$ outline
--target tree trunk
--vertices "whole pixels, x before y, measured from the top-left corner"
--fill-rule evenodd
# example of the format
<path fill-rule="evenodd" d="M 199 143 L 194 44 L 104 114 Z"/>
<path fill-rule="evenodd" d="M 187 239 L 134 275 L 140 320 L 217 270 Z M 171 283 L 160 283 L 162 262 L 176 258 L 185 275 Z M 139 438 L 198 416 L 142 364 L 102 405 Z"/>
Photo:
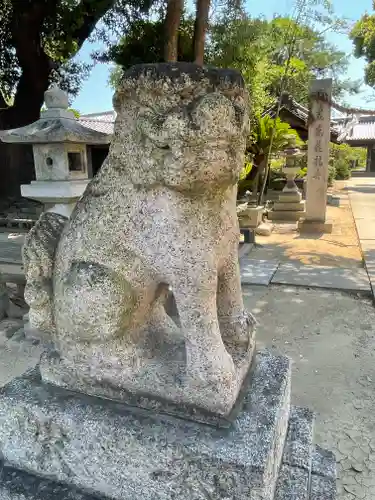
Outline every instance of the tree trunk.
<path fill-rule="evenodd" d="M 176 62 L 178 58 L 178 32 L 180 24 L 183 7 L 183 0 L 169 0 L 167 7 L 167 12 L 165 20 L 165 40 L 164 58 L 166 62 Z"/>
<path fill-rule="evenodd" d="M 210 0 L 196 0 L 196 15 L 194 35 L 194 49 L 195 63 L 203 67 L 204 57 L 205 37 L 208 25 L 208 19 L 210 4 Z"/>

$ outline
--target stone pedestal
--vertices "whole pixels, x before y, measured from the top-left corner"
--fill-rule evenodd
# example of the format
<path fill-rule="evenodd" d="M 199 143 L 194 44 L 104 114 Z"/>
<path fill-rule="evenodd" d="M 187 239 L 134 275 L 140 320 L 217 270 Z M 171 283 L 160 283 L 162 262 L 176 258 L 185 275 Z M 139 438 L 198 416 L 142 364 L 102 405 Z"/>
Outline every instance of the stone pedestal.
<path fill-rule="evenodd" d="M 213 499 L 255 500 L 290 499 L 298 498 L 284 494 L 296 470 L 306 479 L 304 495 L 298 499 L 309 498 L 307 489 L 313 451 L 312 442 L 312 418 L 310 412 L 293 409 L 290 417 L 290 364 L 287 358 L 263 353 L 258 355 L 252 378 L 246 390 L 243 408 L 229 429 L 220 428 L 176 418 L 162 414 L 91 397 L 80 396 L 42 383 L 36 372 L 13 381 L 0 391 L 0 451 L 7 464 L 19 470 L 25 470 L 42 478 L 61 482 L 73 490 L 78 488 L 85 492 L 120 500 L 170 499 L 175 498 L 200 500 Z"/>
<path fill-rule="evenodd" d="M 273 209 L 268 214 L 268 218 L 271 220 L 288 221 L 298 221 L 305 213 L 305 203 L 302 199 L 302 196 L 295 182 L 295 178 L 300 168 L 297 162 L 298 158 L 304 154 L 300 149 L 295 146 L 296 140 L 293 136 L 291 139 L 291 145 L 284 152 L 286 156 L 286 163 L 282 170 L 286 175 L 287 181 L 279 197 L 278 201 L 274 203 Z"/>
<path fill-rule="evenodd" d="M 297 190 L 295 191 L 283 191 L 280 195 L 278 201 L 274 203 L 273 209 L 268 213 L 268 219 L 276 221 L 297 221 L 305 215 L 305 203 L 302 199 L 301 193 Z"/>
<path fill-rule="evenodd" d="M 82 195 L 89 181 L 88 179 L 83 180 L 78 180 L 42 181 L 33 181 L 27 185 L 21 185 L 21 193 L 24 197 L 37 200 L 44 203 L 45 211 L 62 215 L 69 218 L 77 201 Z"/>

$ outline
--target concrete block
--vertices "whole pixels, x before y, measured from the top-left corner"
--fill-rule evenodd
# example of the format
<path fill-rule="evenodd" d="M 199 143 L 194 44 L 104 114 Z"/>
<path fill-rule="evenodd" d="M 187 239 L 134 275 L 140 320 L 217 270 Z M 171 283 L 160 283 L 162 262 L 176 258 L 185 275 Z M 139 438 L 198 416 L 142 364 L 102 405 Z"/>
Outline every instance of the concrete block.
<path fill-rule="evenodd" d="M 242 211 L 238 212 L 237 211 L 239 220 L 240 228 L 255 228 L 262 222 L 264 210 L 264 206 L 259 206 L 257 207 L 248 207 Z"/>
<path fill-rule="evenodd" d="M 263 236 L 270 236 L 272 232 L 273 227 L 271 224 L 264 222 L 262 222 L 255 230 L 256 235 Z"/>
<path fill-rule="evenodd" d="M 328 234 L 332 233 L 333 227 L 333 222 L 328 220 L 324 221 L 326 222 L 312 221 L 304 219 L 304 220 L 298 222 L 298 230 L 302 233 L 311 233 L 315 234 L 320 233 L 328 233 Z"/>
<path fill-rule="evenodd" d="M 309 500 L 335 500 L 337 493 L 336 485 L 336 481 L 328 477 L 324 477 L 317 475 L 312 474 L 311 478 L 310 495 Z"/>
<path fill-rule="evenodd" d="M 337 476 L 337 472 L 336 459 L 334 453 L 319 446 L 320 445 L 315 445 L 312 456 L 312 461 L 311 470 L 312 474 L 318 475 L 330 478 L 335 481 Z"/>
<path fill-rule="evenodd" d="M 0 464 L 0 499 L 3 500 L 105 500 L 104 496 L 99 497 L 87 493 L 74 487 L 69 487 L 47 479 L 43 479 L 11 467 Z"/>
<path fill-rule="evenodd" d="M 282 464 L 279 474 L 274 500 L 309 500 L 309 472 L 303 469 L 285 464 Z"/>

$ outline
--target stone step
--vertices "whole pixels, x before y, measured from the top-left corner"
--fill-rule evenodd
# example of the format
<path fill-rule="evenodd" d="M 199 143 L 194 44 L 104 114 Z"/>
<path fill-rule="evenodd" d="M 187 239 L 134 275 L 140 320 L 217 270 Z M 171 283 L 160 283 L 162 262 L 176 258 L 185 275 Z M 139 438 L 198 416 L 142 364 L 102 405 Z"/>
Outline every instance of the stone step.
<path fill-rule="evenodd" d="M 309 500 L 309 481 L 314 449 L 313 444 L 314 416 L 308 408 L 292 407 L 290 413 L 287 437 L 285 442 L 281 468 L 280 469 L 274 500 Z"/>
<path fill-rule="evenodd" d="M 68 486 L 35 476 L 11 467 L 0 464 L 0 499 L 3 500 L 106 500 L 106 497 L 102 496 L 98 497 L 82 491 L 74 487 Z"/>
<path fill-rule="evenodd" d="M 295 203 L 281 202 L 275 202 L 273 206 L 273 211 L 304 211 L 305 209 L 305 203 L 306 202 L 303 201 Z"/>
<path fill-rule="evenodd" d="M 267 216 L 269 220 L 288 221 L 297 221 L 301 219 L 301 218 L 305 216 L 305 211 L 274 211 L 272 210 L 268 212 Z"/>
<path fill-rule="evenodd" d="M 302 199 L 302 195 L 301 193 L 289 192 L 281 192 L 278 198 L 279 203 L 280 202 L 293 203 L 297 203 L 301 201 Z"/>
<path fill-rule="evenodd" d="M 309 500 L 335 500 L 337 492 L 336 486 L 337 472 L 335 455 L 331 451 L 321 448 L 320 446 L 316 445 L 313 451 L 312 461 L 311 476 L 310 495 Z"/>

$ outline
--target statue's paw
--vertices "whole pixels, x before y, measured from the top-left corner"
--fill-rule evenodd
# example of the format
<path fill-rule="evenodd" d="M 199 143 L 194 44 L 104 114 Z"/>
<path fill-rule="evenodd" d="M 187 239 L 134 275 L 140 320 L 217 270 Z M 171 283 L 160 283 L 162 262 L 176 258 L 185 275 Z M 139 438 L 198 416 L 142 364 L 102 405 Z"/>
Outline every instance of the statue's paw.
<path fill-rule="evenodd" d="M 210 350 L 200 353 L 194 353 L 194 355 L 190 357 L 190 364 L 188 355 L 188 364 L 187 373 L 190 383 L 199 386 L 213 386 L 213 388 L 222 386 L 231 387 L 236 377 L 236 370 L 232 358 L 223 345 L 222 347 Z"/>
<path fill-rule="evenodd" d="M 247 348 L 251 342 L 256 326 L 256 321 L 254 317 L 251 313 L 244 312 L 243 316 L 237 317 L 226 317 L 220 318 L 220 328 L 223 341 L 230 346 L 236 345 L 235 346 L 241 345 Z"/>

